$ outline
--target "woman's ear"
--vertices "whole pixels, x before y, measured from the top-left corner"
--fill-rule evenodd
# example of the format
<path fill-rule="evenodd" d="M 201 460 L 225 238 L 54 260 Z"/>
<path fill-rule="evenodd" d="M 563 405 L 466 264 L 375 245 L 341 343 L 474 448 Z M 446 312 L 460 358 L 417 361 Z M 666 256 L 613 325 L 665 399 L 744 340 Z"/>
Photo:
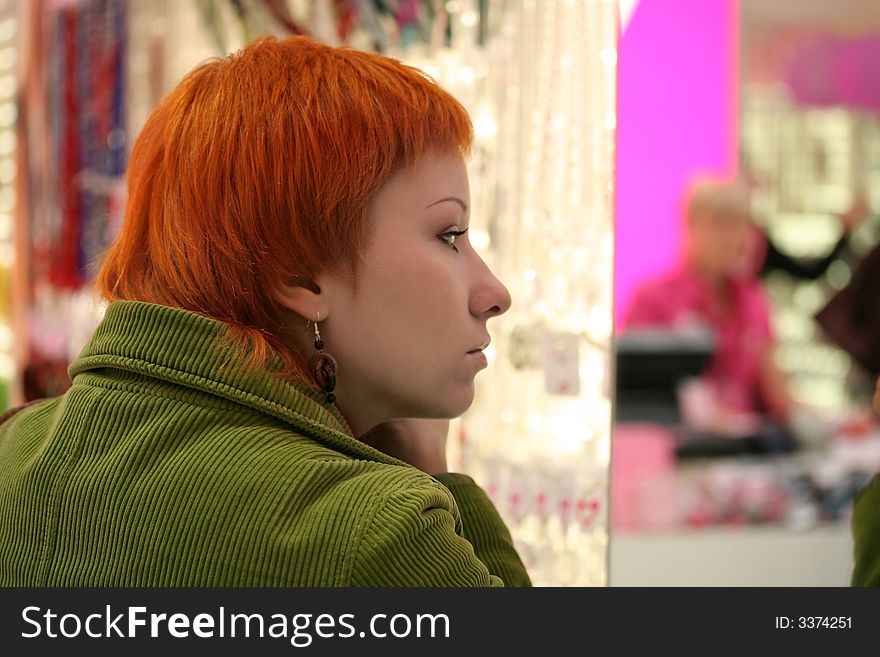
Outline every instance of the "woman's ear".
<path fill-rule="evenodd" d="M 308 321 L 323 321 L 329 313 L 329 304 L 326 296 L 314 281 L 303 278 L 298 278 L 275 286 L 274 297 L 282 306 L 298 314 Z"/>

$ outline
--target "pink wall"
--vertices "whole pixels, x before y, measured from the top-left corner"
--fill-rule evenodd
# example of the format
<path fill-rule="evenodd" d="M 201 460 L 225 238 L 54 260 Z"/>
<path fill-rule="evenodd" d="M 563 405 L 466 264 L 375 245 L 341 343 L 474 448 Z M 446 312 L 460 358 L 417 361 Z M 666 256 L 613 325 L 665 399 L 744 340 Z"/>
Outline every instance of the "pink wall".
<path fill-rule="evenodd" d="M 736 171 L 738 134 L 738 0 L 642 0 L 620 38 L 619 55 L 618 137 L 616 191 L 615 319 L 618 327 L 637 283 L 673 267 L 678 261 L 682 237 L 680 208 L 681 190 L 692 172 L 701 172 L 729 175 Z"/>

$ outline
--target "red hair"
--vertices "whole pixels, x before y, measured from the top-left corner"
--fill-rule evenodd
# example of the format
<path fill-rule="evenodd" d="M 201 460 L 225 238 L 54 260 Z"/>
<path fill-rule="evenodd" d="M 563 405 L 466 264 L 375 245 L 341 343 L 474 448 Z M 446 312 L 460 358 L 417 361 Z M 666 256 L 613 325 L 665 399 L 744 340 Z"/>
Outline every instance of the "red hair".
<path fill-rule="evenodd" d="M 128 200 L 121 233 L 109 249 L 96 281 L 107 300 L 125 299 L 150 302 L 189 310 L 224 322 L 248 349 L 254 365 L 264 364 L 270 346 L 281 355 L 289 374 L 303 373 L 304 360 L 286 336 L 289 322 L 272 292 L 280 283 L 311 280 L 318 272 L 333 271 L 353 276 L 367 235 L 367 205 L 383 184 L 396 172 L 431 151 L 468 153 L 472 140 L 472 124 L 463 106 L 421 71 L 389 58 L 349 48 L 330 47 L 306 37 L 259 39 L 232 56 L 202 64 L 186 76 L 152 112 L 134 146 L 128 169 Z"/>

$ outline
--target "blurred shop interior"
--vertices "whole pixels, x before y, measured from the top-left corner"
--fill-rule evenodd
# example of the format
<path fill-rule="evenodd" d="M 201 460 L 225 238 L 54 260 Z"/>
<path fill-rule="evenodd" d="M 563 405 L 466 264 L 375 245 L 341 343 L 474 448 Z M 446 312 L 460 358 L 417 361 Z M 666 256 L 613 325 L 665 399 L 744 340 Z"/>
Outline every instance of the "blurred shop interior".
<path fill-rule="evenodd" d="M 852 313 L 864 312 L 866 304 L 851 301 L 855 269 L 877 243 L 880 226 L 880 5 L 869 0 L 796 0 L 699 3 L 675 0 L 640 3 L 620 44 L 616 282 L 617 388 L 612 460 L 610 581 L 612 585 L 760 585 L 847 586 L 853 564 L 849 521 L 853 496 L 880 468 L 880 429 L 870 407 L 877 371 L 853 334 Z M 693 175 L 707 175 L 738 180 L 757 229 L 775 253 L 750 283 L 765 295 L 774 344 L 773 361 L 786 383 L 792 410 L 783 426 L 757 415 L 740 422 L 713 423 L 704 381 L 724 348 L 724 333 L 691 322 L 650 330 L 628 323 L 645 301 L 639 287 L 677 268 L 690 249 L 684 190 Z M 662 310 L 680 303 L 685 292 L 667 287 Z M 728 321 L 748 326 L 748 320 L 736 316 Z M 742 341 L 759 341 L 744 329 Z"/>
<path fill-rule="evenodd" d="M 853 495 L 880 467 L 880 429 L 869 407 L 874 381 L 857 355 L 816 316 L 846 287 L 880 233 L 880 5 L 873 0 L 234 0 L 0 0 L 0 406 L 61 394 L 70 384 L 66 367 L 84 345 L 104 311 L 90 288 L 96 265 L 120 226 L 125 206 L 125 166 L 130 149 L 151 109 L 185 73 L 206 58 L 222 56 L 263 35 L 308 34 L 329 43 L 378 51 L 422 68 L 465 103 L 474 121 L 475 144 L 471 158 L 471 240 L 512 293 L 513 309 L 491 323 L 490 368 L 477 378 L 477 402 L 453 427 L 450 463 L 474 476 L 500 508 L 535 584 L 564 586 L 693 585 L 847 585 L 852 564 L 848 519 Z M 626 322 L 641 287 L 680 266 L 687 244 L 683 194 L 696 175 L 744 184 L 754 226 L 772 248 L 806 272 L 773 266 L 749 284 L 765 297 L 776 368 L 785 377 L 794 412 L 771 432 L 759 414 L 724 430 L 702 421 L 706 373 L 716 352 L 716 335 L 693 325 L 631 330 Z"/>

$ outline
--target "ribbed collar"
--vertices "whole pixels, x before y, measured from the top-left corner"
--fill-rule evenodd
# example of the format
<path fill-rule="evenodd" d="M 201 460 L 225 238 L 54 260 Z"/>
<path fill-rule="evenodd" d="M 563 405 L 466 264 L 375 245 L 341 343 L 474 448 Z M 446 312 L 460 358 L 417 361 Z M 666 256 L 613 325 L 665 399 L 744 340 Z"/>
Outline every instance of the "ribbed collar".
<path fill-rule="evenodd" d="M 276 354 L 263 369 L 247 368 L 242 356 L 220 339 L 226 328 L 223 323 L 187 311 L 149 303 L 129 301 L 115 301 L 109 305 L 103 319 L 77 359 L 69 367 L 70 378 L 92 369 L 113 368 L 134 372 L 212 394 L 257 410 L 292 425 L 299 431 L 336 450 L 354 457 L 398 465 L 403 463 L 357 440 L 336 407 L 324 404 L 320 396 L 304 385 L 284 380 L 271 374 L 282 367 Z"/>

